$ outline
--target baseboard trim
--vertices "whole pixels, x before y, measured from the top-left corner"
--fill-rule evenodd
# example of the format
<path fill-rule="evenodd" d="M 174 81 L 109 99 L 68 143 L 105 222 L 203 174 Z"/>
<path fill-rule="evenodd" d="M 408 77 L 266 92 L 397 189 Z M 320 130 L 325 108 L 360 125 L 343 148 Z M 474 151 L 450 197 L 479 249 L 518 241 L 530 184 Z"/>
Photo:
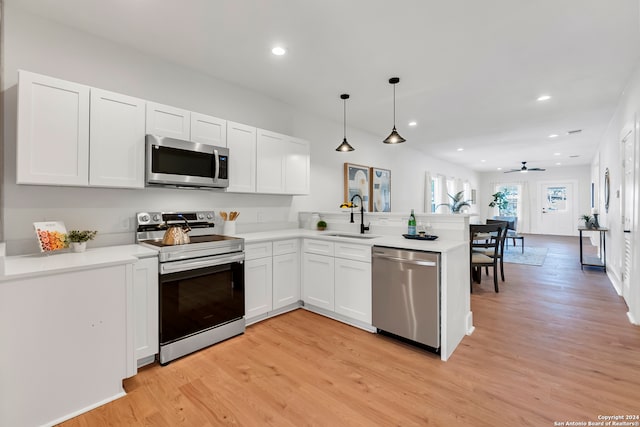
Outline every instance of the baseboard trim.
<path fill-rule="evenodd" d="M 98 402 L 63 416 L 59 418 L 46 423 L 40 427 L 51 427 L 59 424 L 70 419 L 92 410 L 122 397 L 127 394 L 123 391 L 122 392 Z"/>

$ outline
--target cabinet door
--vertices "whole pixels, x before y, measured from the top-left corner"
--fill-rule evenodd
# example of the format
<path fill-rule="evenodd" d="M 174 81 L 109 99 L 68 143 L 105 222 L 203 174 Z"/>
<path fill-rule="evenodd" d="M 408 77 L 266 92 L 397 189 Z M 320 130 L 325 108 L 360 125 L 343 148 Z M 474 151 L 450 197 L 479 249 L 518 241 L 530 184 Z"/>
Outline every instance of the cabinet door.
<path fill-rule="evenodd" d="M 273 256 L 273 309 L 277 309 L 295 303 L 300 300 L 300 279 L 299 256 L 297 252 L 281 255 Z"/>
<path fill-rule="evenodd" d="M 252 193 L 256 191 L 256 128 L 238 123 L 231 122 L 227 122 L 227 146 L 229 149 L 229 186 L 226 192 L 250 192 Z"/>
<path fill-rule="evenodd" d="M 246 319 L 248 320 L 259 315 L 267 313 L 272 310 L 272 257 L 268 257 L 245 261 L 245 305 Z"/>
<path fill-rule="evenodd" d="M 98 89 L 91 89 L 91 113 L 90 126 L 91 130 L 90 141 L 90 171 L 89 184 L 95 186 L 134 188 L 144 188 L 145 110 L 145 101 L 135 98 Z"/>
<path fill-rule="evenodd" d="M 285 158 L 284 162 L 285 172 L 285 193 L 290 194 L 309 194 L 310 190 L 310 147 L 308 142 L 297 138 L 290 137 L 286 142 L 285 147 Z"/>
<path fill-rule="evenodd" d="M 154 257 L 139 260 L 135 265 L 134 286 L 134 293 L 135 345 L 136 361 L 157 354 L 159 347 L 159 319 L 158 280 L 158 259 Z"/>
<path fill-rule="evenodd" d="M 257 140 L 257 163 L 256 188 L 258 193 L 262 193 L 281 194 L 285 192 L 284 157 L 285 151 L 285 135 L 280 134 L 260 129 L 258 129 Z"/>
<path fill-rule="evenodd" d="M 333 257 L 309 253 L 303 253 L 303 275 L 302 294 L 304 302 L 327 310 L 334 311 L 334 261 Z"/>
<path fill-rule="evenodd" d="M 371 324 L 372 305 L 371 300 L 371 263 L 364 262 L 335 258 L 335 312 L 343 315 L 366 323 Z"/>
<path fill-rule="evenodd" d="M 190 129 L 191 123 L 189 111 L 170 106 L 155 103 L 151 102 L 147 102 L 146 111 L 146 133 L 156 135 L 186 140 L 190 140 Z"/>
<path fill-rule="evenodd" d="M 24 71 L 19 71 L 18 101 L 17 152 L 17 184 L 88 185 L 89 145 L 89 101 L 90 87 Z"/>
<path fill-rule="evenodd" d="M 198 113 L 191 112 L 190 139 L 193 142 L 223 147 L 227 147 L 227 133 L 226 120 Z"/>

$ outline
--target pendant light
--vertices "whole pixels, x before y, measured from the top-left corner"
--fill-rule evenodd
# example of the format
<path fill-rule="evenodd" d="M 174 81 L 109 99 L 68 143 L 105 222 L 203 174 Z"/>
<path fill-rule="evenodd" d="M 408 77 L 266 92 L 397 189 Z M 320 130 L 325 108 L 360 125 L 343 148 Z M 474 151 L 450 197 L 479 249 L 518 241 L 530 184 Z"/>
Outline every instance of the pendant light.
<path fill-rule="evenodd" d="M 395 85 L 401 80 L 397 77 L 389 78 L 389 83 L 393 85 L 393 113 L 394 117 L 393 121 L 394 125 L 391 133 L 383 142 L 387 144 L 395 144 L 402 143 L 407 140 L 400 136 L 396 130 L 395 121 L 396 123 L 395 110 Z"/>
<path fill-rule="evenodd" d="M 344 121 L 343 119 L 344 127 L 344 138 L 342 142 L 336 149 L 336 151 L 345 152 L 354 151 L 354 148 L 347 142 L 346 135 L 346 100 L 349 99 L 349 94 L 341 94 L 340 97 L 344 102 L 343 113 L 344 111 Z"/>

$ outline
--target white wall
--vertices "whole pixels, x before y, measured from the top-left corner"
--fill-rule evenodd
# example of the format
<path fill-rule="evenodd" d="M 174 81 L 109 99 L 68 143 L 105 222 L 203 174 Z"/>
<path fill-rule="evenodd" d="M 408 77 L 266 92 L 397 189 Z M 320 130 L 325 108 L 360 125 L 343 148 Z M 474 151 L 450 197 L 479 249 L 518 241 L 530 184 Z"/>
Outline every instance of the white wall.
<path fill-rule="evenodd" d="M 640 144 L 638 139 L 640 131 L 640 62 L 628 83 L 622 96 L 616 113 L 602 139 L 593 163 L 594 181 L 599 183 L 599 212 L 610 229 L 607 235 L 607 267 L 608 273 L 617 290 L 621 291 L 622 276 L 621 272 L 624 253 L 624 234 L 622 224 L 622 215 L 620 195 L 622 187 L 623 173 L 621 154 L 621 143 L 622 133 L 635 126 L 636 132 L 636 157 L 640 156 Z M 633 265 L 631 279 L 631 290 L 629 295 L 625 295 L 625 299 L 629 308 L 629 316 L 633 322 L 640 325 L 640 174 L 636 174 L 635 179 L 635 212 L 631 236 L 632 240 Z M 603 195 L 604 191 L 604 175 L 607 168 L 610 172 L 610 194 L 609 213 L 605 212 Z"/>
<path fill-rule="evenodd" d="M 96 245 L 134 242 L 134 213 L 143 210 L 214 209 L 240 210 L 238 232 L 297 225 L 297 211 L 302 210 L 335 210 L 343 200 L 343 163 L 348 162 L 390 169 L 392 173 L 392 210 L 403 212 L 413 208 L 420 212 L 424 204 L 424 177 L 427 170 L 469 180 L 474 188 L 478 185 L 476 174 L 453 165 L 430 158 L 412 148 L 412 140 L 398 147 L 381 144 L 382 135 L 373 135 L 354 129 L 347 129 L 349 141 L 357 150 L 351 153 L 339 153 L 334 150 L 342 139 L 342 105 L 336 93 L 336 111 L 326 112 L 330 119 L 314 116 L 276 100 L 177 65 L 5 6 L 3 52 L 3 138 L 4 148 L 2 202 L 3 237 L 9 254 L 37 252 L 31 222 L 46 220 L 61 220 L 70 228 L 91 228 L 100 231 Z M 161 189 L 127 190 L 15 185 L 17 75 L 18 68 L 203 113 L 307 139 L 311 142 L 311 195 L 301 197 L 227 194 L 217 191 Z M 258 212 L 264 220 L 258 224 Z"/>
<path fill-rule="evenodd" d="M 541 216 L 539 188 L 540 184 L 549 184 L 555 182 L 562 182 L 575 181 L 577 185 L 577 207 L 575 214 L 575 225 L 572 230 L 572 235 L 578 235 L 577 229 L 580 215 L 591 213 L 590 200 L 590 166 L 583 166 L 560 167 L 548 168 L 545 172 L 513 173 L 493 172 L 480 174 L 479 213 L 484 218 L 489 218 L 495 215 L 494 210 L 488 206 L 492 199 L 491 195 L 495 192 L 493 183 L 510 183 L 527 182 L 529 189 L 529 221 L 521 221 L 522 225 L 529 222 L 529 226 L 519 230 L 525 233 L 543 233 L 544 231 L 541 227 Z"/>

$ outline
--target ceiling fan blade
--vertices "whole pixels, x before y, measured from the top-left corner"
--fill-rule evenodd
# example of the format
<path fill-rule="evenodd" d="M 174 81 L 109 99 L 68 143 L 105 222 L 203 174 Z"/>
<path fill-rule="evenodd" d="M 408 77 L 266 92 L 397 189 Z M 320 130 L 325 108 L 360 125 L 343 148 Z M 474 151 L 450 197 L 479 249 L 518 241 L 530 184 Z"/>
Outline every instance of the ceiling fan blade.
<path fill-rule="evenodd" d="M 546 169 L 542 168 L 528 168 L 528 171 L 546 171 Z"/>
<path fill-rule="evenodd" d="M 519 169 L 513 169 L 511 170 L 503 172 L 505 173 L 520 172 L 522 171 Z"/>

